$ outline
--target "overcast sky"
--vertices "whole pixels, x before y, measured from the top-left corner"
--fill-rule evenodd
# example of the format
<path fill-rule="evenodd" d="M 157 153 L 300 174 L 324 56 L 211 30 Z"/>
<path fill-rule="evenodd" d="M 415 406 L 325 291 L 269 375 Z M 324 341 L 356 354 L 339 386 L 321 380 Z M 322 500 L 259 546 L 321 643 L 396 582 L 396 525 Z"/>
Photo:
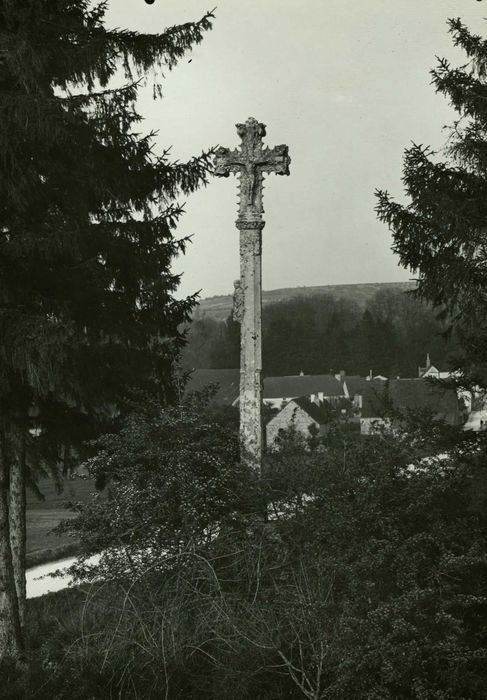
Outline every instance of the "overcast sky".
<path fill-rule="evenodd" d="M 139 107 L 145 119 L 145 130 L 158 129 L 157 148 L 172 146 L 172 157 L 184 160 L 212 145 L 238 146 L 235 124 L 253 116 L 267 125 L 267 145 L 288 144 L 292 161 L 290 177 L 266 177 L 263 261 L 263 289 L 345 283 L 406 280 L 411 277 L 390 250 L 391 234 L 375 219 L 373 189 L 387 189 L 399 197 L 403 150 L 413 141 L 441 148 L 447 137 L 441 127 L 452 122 L 454 113 L 430 85 L 429 70 L 436 64 L 435 54 L 461 64 L 466 58 L 452 46 L 446 24 L 447 17 L 460 17 L 474 30 L 487 35 L 487 3 L 474 0 L 219 0 L 214 26 L 202 43 L 166 77 L 163 101 L 153 101 L 149 89 L 142 94 Z M 216 179 L 189 199 L 177 234 L 195 236 L 184 258 L 177 261 L 175 271 L 182 272 L 181 295 L 201 290 L 202 297 L 231 292 L 239 269 L 236 217 L 236 179 Z M 156 0 L 152 6 L 141 0 L 109 0 L 108 25 L 156 33 L 171 25 L 197 19 L 212 7 L 211 0 Z"/>

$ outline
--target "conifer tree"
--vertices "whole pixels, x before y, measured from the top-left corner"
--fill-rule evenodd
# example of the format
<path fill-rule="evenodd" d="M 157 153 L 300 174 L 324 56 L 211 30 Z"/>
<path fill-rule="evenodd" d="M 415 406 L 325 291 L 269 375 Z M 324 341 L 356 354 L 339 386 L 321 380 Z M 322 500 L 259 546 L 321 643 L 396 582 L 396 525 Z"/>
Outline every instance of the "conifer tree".
<path fill-rule="evenodd" d="M 42 444 L 52 455 L 68 457 L 73 446 L 99 430 L 131 387 L 141 388 L 167 400 L 172 396 L 172 366 L 183 339 L 177 327 L 187 319 L 195 298 L 178 301 L 174 296 L 179 280 L 170 270 L 172 258 L 184 249 L 186 241 L 175 239 L 174 230 L 182 210 L 175 197 L 189 194 L 205 181 L 211 163 L 211 151 L 184 163 L 171 163 L 168 151 L 157 157 L 153 151 L 153 135 L 138 134 L 137 89 L 149 71 L 160 74 L 169 69 L 211 29 L 211 12 L 196 22 L 173 27 L 160 34 L 149 35 L 125 30 L 109 30 L 103 25 L 107 2 L 92 3 L 87 0 L 1 0 L 0 5 L 0 115 L 0 510 L 0 658 L 20 659 L 23 651 L 25 531 L 24 491 L 28 457 L 43 454 L 32 438 L 33 419 Z M 111 80 L 121 69 L 126 78 L 124 87 L 113 88 Z M 156 93 L 161 81 L 154 76 Z"/>
<path fill-rule="evenodd" d="M 414 145 L 405 152 L 403 180 L 409 203 L 402 205 L 394 201 L 387 192 L 378 191 L 377 215 L 392 231 L 395 251 L 404 265 L 418 275 L 418 295 L 433 303 L 448 322 L 462 348 L 455 360 L 455 367 L 463 372 L 465 383 L 478 383 L 485 386 L 487 381 L 487 89 L 487 40 L 470 32 L 459 19 L 450 19 L 448 27 L 454 43 L 465 52 L 469 62 L 458 69 L 442 58 L 431 74 L 436 91 L 447 97 L 459 116 L 452 128 L 448 143 L 441 156 L 429 147 Z"/>

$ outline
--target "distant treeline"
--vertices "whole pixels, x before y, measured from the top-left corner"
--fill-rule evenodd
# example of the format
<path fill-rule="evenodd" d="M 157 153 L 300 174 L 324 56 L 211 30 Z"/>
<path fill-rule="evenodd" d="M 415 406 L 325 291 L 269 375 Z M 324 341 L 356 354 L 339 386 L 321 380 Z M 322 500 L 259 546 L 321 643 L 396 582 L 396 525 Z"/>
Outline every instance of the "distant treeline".
<path fill-rule="evenodd" d="M 263 369 L 265 374 L 275 376 L 304 373 L 326 373 L 343 369 L 349 374 L 366 375 L 371 369 L 375 375 L 417 377 L 418 365 L 424 365 L 428 351 L 434 364 L 444 366 L 451 351 L 451 343 L 444 338 L 444 328 L 435 311 L 409 294 L 397 290 L 384 289 L 377 292 L 363 307 L 348 299 L 336 299 L 330 295 L 297 298 L 266 306 L 263 311 Z M 230 318 L 222 323 L 210 318 L 195 320 L 188 330 L 188 344 L 183 353 L 182 363 L 185 369 L 208 368 L 238 368 L 240 325 Z"/>

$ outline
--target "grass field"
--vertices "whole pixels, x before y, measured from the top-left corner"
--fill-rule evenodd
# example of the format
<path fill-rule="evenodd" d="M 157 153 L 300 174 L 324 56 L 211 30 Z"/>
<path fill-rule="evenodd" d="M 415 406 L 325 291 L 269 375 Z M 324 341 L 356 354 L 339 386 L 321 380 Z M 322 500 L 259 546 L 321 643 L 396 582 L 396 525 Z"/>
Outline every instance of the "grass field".
<path fill-rule="evenodd" d="M 92 479 L 81 478 L 65 479 L 63 489 L 59 494 L 52 480 L 46 479 L 40 481 L 39 487 L 46 499 L 42 501 L 31 491 L 27 490 L 27 566 L 31 566 L 61 558 L 77 552 L 77 542 L 65 535 L 60 536 L 52 533 L 53 528 L 62 520 L 73 516 L 66 506 L 71 502 L 87 501 L 95 489 Z"/>

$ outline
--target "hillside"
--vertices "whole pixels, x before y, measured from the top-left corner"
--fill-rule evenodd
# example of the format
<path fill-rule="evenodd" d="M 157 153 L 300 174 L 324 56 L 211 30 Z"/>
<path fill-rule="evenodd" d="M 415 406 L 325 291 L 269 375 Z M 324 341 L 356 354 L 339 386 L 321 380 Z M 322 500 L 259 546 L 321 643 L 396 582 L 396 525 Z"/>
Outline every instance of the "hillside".
<path fill-rule="evenodd" d="M 301 296 L 313 297 L 328 294 L 338 299 L 345 299 L 356 303 L 364 307 L 377 291 L 385 289 L 403 290 L 405 291 L 414 288 L 414 282 L 406 282 L 378 283 L 347 284 L 341 285 L 329 285 L 306 287 L 285 288 L 267 291 L 263 291 L 263 306 L 292 299 Z M 232 308 L 232 295 L 222 295 L 205 298 L 201 300 L 194 314 L 194 319 L 212 318 L 218 321 L 224 321 L 230 313 Z"/>

